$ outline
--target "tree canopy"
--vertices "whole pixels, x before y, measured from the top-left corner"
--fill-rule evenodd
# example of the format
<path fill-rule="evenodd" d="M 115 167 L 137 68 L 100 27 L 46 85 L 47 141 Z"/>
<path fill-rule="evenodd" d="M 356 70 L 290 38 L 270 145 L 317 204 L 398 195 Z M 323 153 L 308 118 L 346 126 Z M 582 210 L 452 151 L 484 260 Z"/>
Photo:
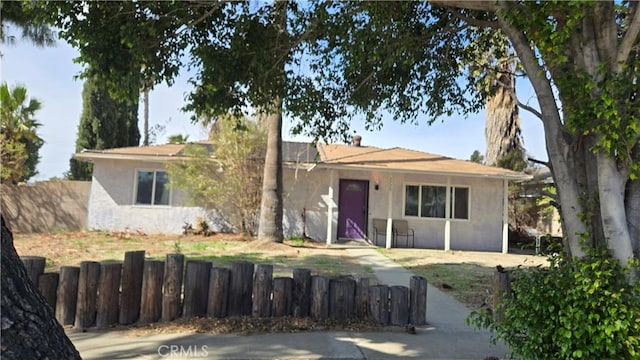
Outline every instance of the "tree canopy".
<path fill-rule="evenodd" d="M 502 32 L 510 42 L 537 96 L 541 108 L 535 109 L 519 101 L 518 106 L 536 115 L 544 125 L 550 168 L 554 176 L 562 215 L 566 250 L 573 255 L 584 255 L 584 247 L 600 241 L 606 242 L 619 260 L 625 262 L 640 251 L 640 227 L 634 224 L 633 215 L 640 213 L 640 184 L 637 179 L 640 164 L 638 91 L 640 14 L 638 2 L 513 2 L 509 1 L 358 2 L 339 3 L 316 1 L 309 14 L 320 19 L 321 26 L 311 52 L 321 60 L 309 66 L 321 81 L 335 85 L 338 100 L 354 112 L 363 112 L 373 127 L 381 125 L 381 109 L 387 109 L 399 121 L 415 121 L 424 113 L 429 124 L 440 116 L 479 110 L 489 92 L 478 83 L 476 59 L 483 53 L 499 50 L 495 35 L 496 30 Z"/>
<path fill-rule="evenodd" d="M 478 84 L 492 69 L 477 62 L 483 54 L 492 53 L 496 59 L 503 58 L 504 38 L 508 40 L 536 94 L 540 106 L 538 110 L 518 101 L 519 107 L 536 115 L 544 126 L 549 162 L 557 186 L 568 252 L 582 256 L 583 246 L 604 240 L 622 262 L 639 251 L 640 226 L 634 224 L 630 215 L 640 213 L 638 129 L 639 105 L 637 101 L 638 62 L 639 4 L 631 1 L 514 2 L 508 1 L 354 2 L 317 1 L 300 6 L 292 2 L 258 3 L 162 2 L 102 3 L 47 3 L 53 23 L 61 29 L 61 35 L 81 50 L 80 62 L 97 65 L 109 61 L 111 71 L 99 74 L 107 83 L 132 85 L 112 86 L 109 90 L 140 88 L 140 79 L 171 80 L 182 66 L 181 55 L 190 54 L 195 90 L 187 96 L 187 108 L 209 117 L 231 110 L 291 115 L 300 121 L 293 131 L 325 139 L 348 134 L 349 120 L 356 114 L 364 114 L 371 130 L 382 126 L 384 109 L 398 121 L 430 124 L 439 117 L 481 110 L 490 91 Z M 108 20 L 121 25 L 114 33 L 103 33 L 91 28 L 92 9 L 97 9 L 95 22 L 104 22 L 106 6 L 110 6 Z M 280 131 L 276 120 L 273 133 Z"/>
<path fill-rule="evenodd" d="M 41 109 L 41 104 L 36 98 L 29 98 L 26 87 L 19 85 L 11 88 L 4 82 L 0 87 L 0 108 L 1 112 L 0 121 L 2 130 L 0 136 L 2 167 L 1 183 L 15 183 L 27 180 L 38 173 L 36 169 L 39 159 L 39 151 L 44 142 L 37 133 L 37 129 L 42 125 L 35 119 L 35 113 Z"/>

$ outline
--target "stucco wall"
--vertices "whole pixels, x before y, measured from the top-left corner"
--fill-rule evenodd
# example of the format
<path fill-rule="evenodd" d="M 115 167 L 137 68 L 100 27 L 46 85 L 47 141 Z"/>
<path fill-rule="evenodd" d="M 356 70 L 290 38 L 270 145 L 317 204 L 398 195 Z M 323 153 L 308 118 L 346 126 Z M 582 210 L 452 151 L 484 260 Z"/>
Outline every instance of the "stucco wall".
<path fill-rule="evenodd" d="M 316 240 L 325 241 L 327 229 L 326 223 L 327 215 L 327 208 L 322 196 L 328 194 L 329 180 L 333 178 L 333 200 L 337 205 L 339 196 L 339 179 L 369 180 L 368 236 L 373 237 L 372 219 L 377 218 L 387 219 L 388 214 L 389 190 L 391 186 L 392 198 L 392 219 L 406 219 L 415 231 L 415 246 L 421 248 L 445 249 L 445 219 L 404 217 L 404 186 L 408 183 L 459 186 L 468 187 L 470 192 L 469 220 L 450 220 L 450 249 L 457 250 L 502 251 L 503 180 L 468 177 L 429 176 L 414 174 L 405 174 L 373 173 L 354 171 L 335 171 L 332 178 L 328 169 L 315 169 L 298 176 L 298 180 L 294 182 L 285 177 L 285 187 L 287 194 L 285 214 L 290 216 L 285 221 L 285 230 L 294 228 L 291 224 L 301 224 L 300 213 L 303 208 L 305 215 L 305 234 Z M 334 209 L 332 227 L 332 240 L 336 237 L 338 210 Z M 378 191 L 374 188 L 378 183 Z M 301 233 L 299 225 L 297 231 Z"/>
<path fill-rule="evenodd" d="M 316 168 L 311 171 L 303 169 L 284 169 L 284 210 L 283 229 L 286 237 L 295 236 L 305 236 L 321 242 L 326 241 L 328 208 L 323 196 L 327 197 L 330 181 L 333 188 L 333 202 L 337 205 L 339 198 L 339 180 L 344 179 L 369 180 L 369 205 L 367 231 L 370 238 L 373 234 L 372 223 L 374 218 L 387 219 L 390 187 L 392 195 L 392 218 L 408 220 L 409 226 L 415 230 L 415 246 L 421 248 L 444 249 L 446 220 L 410 217 L 404 217 L 404 186 L 408 183 L 459 186 L 470 187 L 469 220 L 450 220 L 450 249 L 466 250 L 502 251 L 503 180 L 469 177 L 430 176 L 415 174 L 383 173 L 352 171 L 342 171 Z M 185 222 L 195 223 L 196 218 L 206 216 L 202 209 L 185 205 L 185 195 L 175 189 L 172 190 L 170 206 L 145 206 L 133 205 L 135 178 L 136 169 L 162 170 L 162 164 L 119 161 L 101 161 L 95 168 L 89 208 L 89 228 L 116 230 L 139 228 L 146 232 L 180 233 Z M 338 209 L 334 207 L 332 216 L 331 239 L 336 239 L 338 216 Z"/>
<path fill-rule="evenodd" d="M 14 231 L 25 233 L 36 233 L 66 231 L 78 231 L 86 228 L 88 196 L 91 182 L 81 181 L 44 181 L 26 185 L 0 185 L 2 213 L 10 228 Z"/>
<path fill-rule="evenodd" d="M 88 227 L 92 229 L 122 231 L 127 228 L 134 230 L 140 230 L 147 233 L 181 233 L 185 222 L 195 224 L 198 217 L 206 217 L 206 213 L 201 208 L 186 206 L 185 195 L 177 189 L 171 189 L 170 206 L 134 205 L 135 174 L 138 169 L 147 170 L 164 170 L 162 163 L 103 160 L 95 162 L 88 213 Z"/>

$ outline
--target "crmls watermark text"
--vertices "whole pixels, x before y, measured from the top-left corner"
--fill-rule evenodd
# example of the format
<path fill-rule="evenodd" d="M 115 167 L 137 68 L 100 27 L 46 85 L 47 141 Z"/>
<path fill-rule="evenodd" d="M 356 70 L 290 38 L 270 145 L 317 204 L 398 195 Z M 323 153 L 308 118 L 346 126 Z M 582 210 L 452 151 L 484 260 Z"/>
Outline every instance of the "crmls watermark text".
<path fill-rule="evenodd" d="M 170 358 L 174 357 L 181 358 L 204 358 L 208 356 L 208 345 L 202 345 L 199 346 L 195 345 L 179 345 L 163 344 L 158 347 L 157 351 L 158 355 L 162 358 Z"/>

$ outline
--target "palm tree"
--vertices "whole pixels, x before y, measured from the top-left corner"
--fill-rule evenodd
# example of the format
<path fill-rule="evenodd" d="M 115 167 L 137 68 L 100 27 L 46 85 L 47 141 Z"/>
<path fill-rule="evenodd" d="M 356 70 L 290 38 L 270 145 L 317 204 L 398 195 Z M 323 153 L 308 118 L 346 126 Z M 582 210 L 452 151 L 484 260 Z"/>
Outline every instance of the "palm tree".
<path fill-rule="evenodd" d="M 180 134 L 176 134 L 174 135 L 170 135 L 168 138 L 168 143 L 173 144 L 183 144 L 188 142 L 189 135 Z"/>
<path fill-rule="evenodd" d="M 508 60 L 501 60 L 497 70 L 497 74 L 493 83 L 493 94 L 487 101 L 485 135 L 487 147 L 485 159 L 487 165 L 500 165 L 501 160 L 508 158 L 513 160 L 519 156 L 524 163 L 523 156 L 520 121 L 518 109 L 518 103 L 515 92 L 515 82 L 514 69 L 515 65 Z M 513 168 L 513 164 L 504 164 L 506 167 Z M 516 159 L 515 162 L 521 162 Z M 517 167 L 522 164 L 516 164 Z"/>
<path fill-rule="evenodd" d="M 1 129 L 0 140 L 0 151 L 2 160 L 1 183 L 14 183 L 27 180 L 36 173 L 35 168 L 39 159 L 38 152 L 44 142 L 37 134 L 37 128 L 42 125 L 34 117 L 35 113 L 41 109 L 41 103 L 36 99 L 28 99 L 26 87 L 17 86 L 10 90 L 7 84 L 3 83 L 0 87 Z"/>

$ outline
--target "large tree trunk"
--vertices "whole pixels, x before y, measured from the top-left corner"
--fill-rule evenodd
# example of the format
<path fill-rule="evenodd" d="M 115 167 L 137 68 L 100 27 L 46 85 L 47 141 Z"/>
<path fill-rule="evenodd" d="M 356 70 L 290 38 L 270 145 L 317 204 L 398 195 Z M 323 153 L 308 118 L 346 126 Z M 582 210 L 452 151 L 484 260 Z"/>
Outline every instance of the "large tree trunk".
<path fill-rule="evenodd" d="M 277 59 L 272 75 L 276 83 L 281 83 L 280 94 L 274 94 L 265 110 L 267 125 L 267 145 L 265 157 L 260 215 L 258 234 L 258 239 L 279 243 L 283 242 L 283 201 L 282 192 L 283 188 L 282 151 L 282 121 L 283 97 L 285 93 L 286 73 L 283 59 L 287 58 L 278 51 L 275 55 Z M 287 1 L 276 1 L 272 10 L 278 34 L 274 41 L 274 48 L 291 49 L 287 28 Z"/>
<path fill-rule="evenodd" d="M 258 239 L 273 242 L 283 242 L 283 228 L 282 224 L 283 216 L 282 190 L 283 186 L 282 155 L 282 115 L 281 111 L 282 107 L 282 100 L 278 99 L 275 103 L 275 105 L 266 119 L 267 123 L 267 145 L 265 158 L 260 217 L 258 233 Z"/>
<path fill-rule="evenodd" d="M 485 159 L 487 165 L 495 165 L 511 151 L 516 150 L 521 151 L 522 147 L 520 121 L 518 109 L 518 103 L 515 92 L 515 79 L 511 72 L 512 70 L 508 61 L 503 60 L 502 71 L 497 74 L 495 82 L 495 93 L 487 100 L 486 111 L 485 137 L 487 145 Z"/>
<path fill-rule="evenodd" d="M 79 354 L 55 318 L 53 310 L 28 277 L 26 271 L 15 250 L 11 231 L 7 228 L 2 216 L 1 225 L 1 271 L 2 284 L 1 321 L 2 330 L 1 347 L 2 359 L 81 359 Z"/>
<path fill-rule="evenodd" d="M 633 245 L 637 240 L 632 241 L 631 232 L 628 226 L 634 205 L 626 204 L 630 199 L 625 192 L 629 178 L 625 163 L 617 160 L 613 150 L 606 154 L 609 149 L 598 148 L 599 137 L 588 129 L 573 129 L 565 124 L 570 114 L 565 114 L 563 122 L 560 118 L 560 113 L 547 75 L 560 74 L 568 70 L 562 66 L 569 64 L 576 71 L 588 75 L 595 86 L 586 94 L 596 102 L 600 100 L 605 90 L 599 87 L 604 76 L 615 78 L 623 68 L 615 58 L 615 54 L 628 54 L 628 50 L 617 47 L 615 14 L 612 3 L 596 3 L 583 19 L 581 25 L 582 33 L 578 34 L 566 52 L 569 58 L 566 62 L 555 64 L 556 68 L 543 69 L 530 46 L 530 41 L 524 31 L 515 28 L 507 21 L 501 18 L 500 23 L 512 42 L 531 80 L 540 104 L 542 121 L 544 125 L 548 152 L 556 186 L 560 200 L 564 235 L 568 240 L 568 249 L 572 255 L 580 256 L 584 255 L 583 246 L 591 246 L 597 241 L 605 241 L 615 257 L 624 265 L 633 255 Z M 563 98 L 562 91 L 568 89 L 558 88 L 564 109 L 575 109 L 581 106 L 574 98 Z M 514 3 L 504 2 L 499 5 L 508 10 Z M 595 120 L 591 124 L 608 121 L 604 118 Z M 620 99 L 620 106 L 625 107 L 625 99 Z M 637 36 L 636 31 L 626 35 Z M 591 116 L 601 116 L 596 112 Z"/>

